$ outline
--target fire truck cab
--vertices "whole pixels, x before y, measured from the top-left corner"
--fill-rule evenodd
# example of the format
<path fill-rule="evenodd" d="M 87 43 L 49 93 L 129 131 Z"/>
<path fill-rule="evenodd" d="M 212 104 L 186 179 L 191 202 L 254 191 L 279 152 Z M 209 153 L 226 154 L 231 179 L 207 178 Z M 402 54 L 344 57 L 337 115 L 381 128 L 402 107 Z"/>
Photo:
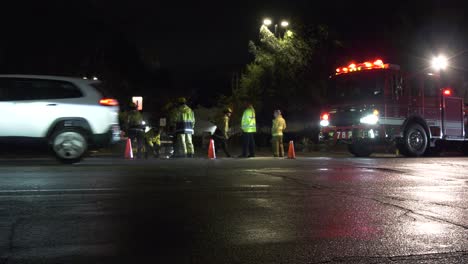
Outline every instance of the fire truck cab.
<path fill-rule="evenodd" d="M 328 101 L 327 105 L 321 112 L 320 121 L 321 131 L 319 135 L 319 140 L 335 144 L 343 143 L 348 145 L 348 150 L 354 155 L 360 157 L 366 157 L 372 154 L 376 145 L 382 145 L 395 144 L 402 154 L 415 157 L 438 152 L 444 143 L 455 144 L 464 148 L 467 140 L 465 133 L 466 126 L 464 100 L 456 95 L 453 88 L 442 85 L 438 74 L 429 73 L 405 74 L 400 71 L 400 66 L 386 63 L 381 60 L 376 60 L 372 62 L 353 63 L 346 67 L 337 68 L 335 73 L 330 79 L 331 83 L 326 95 Z"/>

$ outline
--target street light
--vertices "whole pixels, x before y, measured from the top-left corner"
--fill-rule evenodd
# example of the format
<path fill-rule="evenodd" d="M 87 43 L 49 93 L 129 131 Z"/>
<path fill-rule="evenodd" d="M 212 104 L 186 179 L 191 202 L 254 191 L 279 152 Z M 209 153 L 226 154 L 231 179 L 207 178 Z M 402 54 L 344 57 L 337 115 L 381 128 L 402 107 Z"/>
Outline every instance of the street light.
<path fill-rule="evenodd" d="M 263 20 L 263 24 L 266 26 L 270 26 L 272 24 L 272 20 L 268 18 L 267 18 Z"/>
<path fill-rule="evenodd" d="M 439 55 L 438 57 L 434 57 L 432 60 L 432 65 L 433 69 L 438 70 L 436 71 L 444 70 L 447 68 L 448 64 L 448 59 L 443 55 Z"/>
<path fill-rule="evenodd" d="M 273 21 L 269 18 L 265 18 L 263 21 L 263 25 L 267 27 L 271 26 L 273 23 Z M 284 28 L 287 28 L 289 26 L 289 22 L 285 20 L 283 20 L 280 22 L 280 26 Z M 274 25 L 274 34 L 276 38 L 278 34 L 278 25 L 276 22 Z"/>

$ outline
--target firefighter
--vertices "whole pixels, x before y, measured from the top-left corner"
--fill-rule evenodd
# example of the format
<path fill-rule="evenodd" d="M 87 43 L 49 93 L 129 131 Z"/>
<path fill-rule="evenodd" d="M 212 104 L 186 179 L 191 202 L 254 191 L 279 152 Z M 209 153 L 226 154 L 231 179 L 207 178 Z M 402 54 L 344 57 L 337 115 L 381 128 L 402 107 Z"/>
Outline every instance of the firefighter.
<path fill-rule="evenodd" d="M 145 158 L 147 159 L 150 152 L 154 156 L 152 157 L 158 158 L 161 145 L 161 134 L 159 129 L 152 128 L 147 132 L 145 134 Z"/>
<path fill-rule="evenodd" d="M 247 103 L 247 108 L 244 110 L 241 123 L 241 127 L 243 132 L 243 142 L 242 153 L 241 157 L 245 158 L 248 157 L 255 157 L 255 144 L 254 135 L 256 132 L 256 121 L 255 110 L 251 103 Z M 247 151 L 248 150 L 249 154 L 247 157 Z"/>
<path fill-rule="evenodd" d="M 192 141 L 192 136 L 194 133 L 195 118 L 193 110 L 187 106 L 185 98 L 182 97 L 177 100 L 178 106 L 174 114 L 175 132 L 176 133 L 178 149 L 179 149 L 178 154 L 179 157 L 185 157 L 194 158 L 194 147 Z"/>
<path fill-rule="evenodd" d="M 286 128 L 286 122 L 284 118 L 283 118 L 280 110 L 275 110 L 274 113 L 274 118 L 272 123 L 272 127 L 271 131 L 272 135 L 272 146 L 274 157 L 283 157 L 284 155 L 283 136 L 283 132 Z"/>
<path fill-rule="evenodd" d="M 141 158 L 144 141 L 144 129 L 142 124 L 143 120 L 143 116 L 138 110 L 136 104 L 132 102 L 129 105 L 130 110 L 122 113 L 120 117 L 123 130 L 128 137 L 133 141 L 136 141 L 137 145 L 137 158 Z"/>
<path fill-rule="evenodd" d="M 171 156 L 172 157 L 176 157 L 180 156 L 179 154 L 177 138 L 176 131 L 176 123 L 177 109 L 178 105 L 177 103 L 177 99 L 175 99 L 166 104 L 165 108 L 167 112 L 168 118 L 167 136 L 171 139 L 173 152 Z"/>
<path fill-rule="evenodd" d="M 218 118 L 216 121 L 216 125 L 217 127 L 214 133 L 213 139 L 214 139 L 217 145 L 221 147 L 221 148 L 224 152 L 226 156 L 227 157 L 231 157 L 231 156 L 228 150 L 227 142 L 229 138 L 228 131 L 229 133 L 229 121 L 232 114 L 232 109 L 228 107 L 224 109 L 222 117 Z"/>

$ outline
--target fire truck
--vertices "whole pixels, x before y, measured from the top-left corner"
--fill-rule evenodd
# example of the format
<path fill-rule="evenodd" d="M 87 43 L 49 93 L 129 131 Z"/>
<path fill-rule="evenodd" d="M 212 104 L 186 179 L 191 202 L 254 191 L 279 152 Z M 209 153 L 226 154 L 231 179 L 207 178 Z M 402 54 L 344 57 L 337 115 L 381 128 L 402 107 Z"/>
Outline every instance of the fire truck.
<path fill-rule="evenodd" d="M 326 95 L 328 101 L 327 105 L 321 112 L 319 141 L 325 141 L 332 144 L 347 144 L 350 153 L 358 157 L 366 157 L 371 155 L 378 145 L 387 145 L 394 144 L 402 155 L 414 157 L 438 153 L 443 146 L 449 145 L 456 146 L 461 150 L 465 150 L 468 139 L 465 134 L 466 125 L 464 100 L 456 95 L 454 88 L 443 85 L 439 73 L 421 72 L 414 74 L 403 73 L 398 65 L 385 63 L 380 59 L 358 63 L 352 63 L 347 66 L 337 68 L 335 73 L 330 78 L 331 83 Z"/>

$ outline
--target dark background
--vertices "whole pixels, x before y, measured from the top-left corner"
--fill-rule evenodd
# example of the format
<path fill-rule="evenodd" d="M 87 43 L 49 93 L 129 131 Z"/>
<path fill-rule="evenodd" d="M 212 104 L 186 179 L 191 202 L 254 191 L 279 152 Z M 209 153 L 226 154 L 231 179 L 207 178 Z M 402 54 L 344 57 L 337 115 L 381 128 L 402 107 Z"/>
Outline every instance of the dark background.
<path fill-rule="evenodd" d="M 463 1 L 320 1 L 297 0 L 293 1 L 112 1 L 108 0 L 56 1 L 19 1 L 1 4 L 0 19 L 2 26 L 0 48 L 0 73 L 49 74 L 79 76 L 97 76 L 108 83 L 111 91 L 121 100 L 126 100 L 133 95 L 143 95 L 155 110 L 172 98 L 182 95 L 191 98 L 192 104 L 210 106 L 215 104 L 218 95 L 230 93 L 233 73 L 239 72 L 253 59 L 248 52 L 248 40 L 257 40 L 259 27 L 266 16 L 278 20 L 284 18 L 289 20 L 294 31 L 294 24 L 311 25 L 326 24 L 332 35 L 342 42 L 343 46 L 336 49 L 328 61 L 331 73 L 337 65 L 379 57 L 389 62 L 402 65 L 406 69 L 419 70 L 427 66 L 431 57 L 441 52 L 453 58 L 451 64 L 463 75 L 467 66 L 468 20 L 465 15 L 466 5 Z"/>

